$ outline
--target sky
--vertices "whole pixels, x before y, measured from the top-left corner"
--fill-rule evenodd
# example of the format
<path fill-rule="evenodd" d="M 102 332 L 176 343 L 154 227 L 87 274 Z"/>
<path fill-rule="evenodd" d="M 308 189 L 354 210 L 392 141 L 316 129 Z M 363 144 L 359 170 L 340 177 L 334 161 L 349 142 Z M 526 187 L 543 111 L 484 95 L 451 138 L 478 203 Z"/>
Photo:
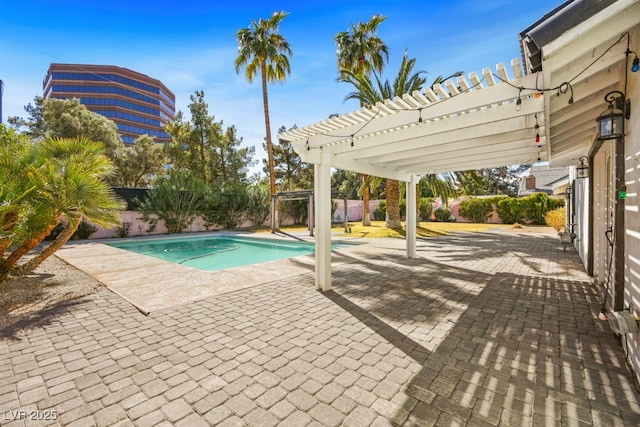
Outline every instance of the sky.
<path fill-rule="evenodd" d="M 273 139 L 280 127 L 304 126 L 325 120 L 329 115 L 347 113 L 358 109 L 357 101 L 344 99 L 354 89 L 348 83 L 337 83 L 335 35 L 358 22 L 366 22 L 375 14 L 386 16 L 377 34 L 388 45 L 389 61 L 383 73 L 383 79 L 394 80 L 405 51 L 416 60 L 415 70 L 426 70 L 427 85 L 438 76 L 448 76 L 458 71 L 480 73 L 485 66 L 494 70 L 497 63 L 509 65 L 512 58 L 521 58 L 518 34 L 560 4 L 563 0 L 539 0 L 532 2 L 513 0 L 422 0 L 379 0 L 253 1 L 185 0 L 174 2 L 139 0 L 88 1 L 84 0 L 0 0 L 0 78 L 4 83 L 2 122 L 11 116 L 27 116 L 23 107 L 42 94 L 42 82 L 51 63 L 67 63 L 113 65 L 131 69 L 162 81 L 176 95 L 176 108 L 188 116 L 190 97 L 197 90 L 204 91 L 210 114 L 228 126 L 235 126 L 244 146 L 255 146 L 257 161 L 267 156 L 262 148 L 265 135 L 262 95 L 259 79 L 250 84 L 242 71 L 236 74 L 234 63 L 237 53 L 236 32 L 260 18 L 267 19 L 277 10 L 290 13 L 280 24 L 280 31 L 292 48 L 291 71 L 285 82 L 270 85 L 268 89 Z"/>

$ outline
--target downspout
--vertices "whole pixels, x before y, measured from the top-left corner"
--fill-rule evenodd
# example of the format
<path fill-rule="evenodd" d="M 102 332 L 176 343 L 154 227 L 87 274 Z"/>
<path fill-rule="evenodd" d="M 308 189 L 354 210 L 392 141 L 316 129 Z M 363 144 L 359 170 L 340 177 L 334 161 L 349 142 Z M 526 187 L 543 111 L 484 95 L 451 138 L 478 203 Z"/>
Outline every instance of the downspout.
<path fill-rule="evenodd" d="M 615 139 L 615 163 L 614 167 L 615 173 L 615 188 L 614 221 L 614 234 L 615 244 L 614 249 L 615 263 L 614 288 L 613 311 L 622 311 L 624 307 L 624 283 L 625 277 L 624 273 L 625 263 L 625 199 L 626 195 L 625 174 L 625 137 Z"/>
<path fill-rule="evenodd" d="M 595 143 L 590 150 L 588 154 L 588 219 L 589 217 L 588 226 L 588 239 L 587 262 L 587 273 L 590 277 L 594 277 L 594 250 L 595 246 L 594 237 L 594 221 L 593 221 L 595 212 L 594 207 L 595 200 L 594 197 L 594 159 L 601 147 L 603 142 L 602 140 L 596 140 Z"/>

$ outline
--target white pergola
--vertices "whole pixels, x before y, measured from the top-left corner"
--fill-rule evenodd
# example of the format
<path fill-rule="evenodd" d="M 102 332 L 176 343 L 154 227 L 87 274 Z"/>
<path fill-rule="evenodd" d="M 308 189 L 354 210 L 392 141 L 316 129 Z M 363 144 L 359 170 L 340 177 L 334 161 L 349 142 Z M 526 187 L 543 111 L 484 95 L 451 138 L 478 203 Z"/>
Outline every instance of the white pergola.
<path fill-rule="evenodd" d="M 548 161 L 554 166 L 577 165 L 579 157 L 587 154 L 596 136 L 596 118 L 606 107 L 603 96 L 611 90 L 622 90 L 620 82 L 625 70 L 627 45 L 621 38 L 624 32 L 638 25 L 640 0 L 618 0 L 582 19 L 571 9 L 583 7 L 580 1 L 565 5 L 521 34 L 523 54 L 529 74 L 524 75 L 519 60 L 512 60 L 509 69 L 500 63 L 494 71 L 486 67 L 480 75 L 473 73 L 423 91 L 405 95 L 307 126 L 280 134 L 279 139 L 290 141 L 302 160 L 315 165 L 316 263 L 316 288 L 331 290 L 331 207 L 330 171 L 335 168 L 407 182 L 407 257 L 416 257 L 415 185 L 419 175 Z M 553 35 L 556 23 L 561 31 L 550 40 L 536 40 L 537 34 Z"/>
<path fill-rule="evenodd" d="M 330 179 L 331 167 L 407 182 L 407 257 L 416 257 L 416 185 L 419 175 L 529 163 L 548 159 L 548 150 L 544 114 L 545 96 L 537 89 L 544 86 L 542 73 L 523 75 L 519 60 L 515 59 L 511 62 L 511 76 L 503 64 L 498 65 L 495 72 L 486 67 L 480 76 L 475 72 L 454 81 L 450 80 L 422 92 L 418 91 L 308 126 L 280 134 L 279 139 L 290 141 L 302 160 L 315 165 L 316 267 L 316 288 L 324 290 L 331 290 L 331 196 Z"/>

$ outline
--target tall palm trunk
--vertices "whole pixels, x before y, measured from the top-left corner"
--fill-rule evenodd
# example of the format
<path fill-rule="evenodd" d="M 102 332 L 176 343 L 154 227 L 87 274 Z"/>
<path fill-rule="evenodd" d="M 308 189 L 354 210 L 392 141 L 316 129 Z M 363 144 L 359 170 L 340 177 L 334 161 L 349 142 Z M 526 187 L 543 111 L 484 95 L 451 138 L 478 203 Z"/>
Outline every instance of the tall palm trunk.
<path fill-rule="evenodd" d="M 266 66 L 263 60 L 261 71 L 261 76 L 263 96 L 263 105 L 265 121 L 266 135 L 266 142 L 268 158 L 268 163 L 271 195 L 272 199 L 272 223 L 271 227 L 273 233 L 279 229 L 278 224 L 278 209 L 277 202 L 274 198 L 276 193 L 275 172 L 275 168 L 273 150 L 270 127 L 270 121 L 268 100 Z"/>
<path fill-rule="evenodd" d="M 386 199 L 387 203 L 385 227 L 393 229 L 400 229 L 402 228 L 400 216 L 399 195 L 399 181 L 390 179 L 386 179 Z"/>
<path fill-rule="evenodd" d="M 362 198 L 363 196 L 362 221 L 362 226 L 371 226 L 370 209 L 370 188 L 368 184 L 368 175 L 362 175 L 364 185 Z"/>
<path fill-rule="evenodd" d="M 15 274 L 18 276 L 28 274 L 59 249 L 71 238 L 79 226 L 83 217 L 81 213 L 76 217 L 67 219 L 67 224 L 61 233 L 45 248 L 38 254 L 22 265 L 15 269 Z"/>
<path fill-rule="evenodd" d="M 363 198 L 362 221 L 362 226 L 371 226 L 370 205 L 370 191 L 369 180 L 368 175 L 364 174 L 363 177 Z M 358 71 L 359 75 L 363 76 L 365 69 L 365 60 L 364 56 L 360 56 L 358 60 Z M 366 104 L 361 100 L 360 105 L 361 108 Z"/>

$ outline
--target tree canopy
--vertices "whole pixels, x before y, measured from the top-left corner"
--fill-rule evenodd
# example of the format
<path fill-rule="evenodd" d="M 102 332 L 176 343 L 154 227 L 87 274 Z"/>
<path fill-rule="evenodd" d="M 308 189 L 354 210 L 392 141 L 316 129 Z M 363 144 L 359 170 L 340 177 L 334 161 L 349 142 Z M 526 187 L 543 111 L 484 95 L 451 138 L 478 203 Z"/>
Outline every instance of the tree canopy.
<path fill-rule="evenodd" d="M 196 91 L 190 98 L 189 108 L 191 113 L 191 122 L 184 121 L 182 112 L 178 112 L 175 120 L 166 126 L 167 131 L 172 137 L 172 142 L 167 145 L 167 154 L 173 168 L 190 170 L 192 174 L 203 182 L 209 184 L 214 184 L 219 187 L 239 183 L 249 183 L 249 169 L 254 163 L 253 157 L 255 152 L 254 147 L 240 147 L 243 139 L 237 138 L 235 126 L 224 128 L 223 121 L 216 121 L 214 116 L 210 115 L 203 91 Z"/>

